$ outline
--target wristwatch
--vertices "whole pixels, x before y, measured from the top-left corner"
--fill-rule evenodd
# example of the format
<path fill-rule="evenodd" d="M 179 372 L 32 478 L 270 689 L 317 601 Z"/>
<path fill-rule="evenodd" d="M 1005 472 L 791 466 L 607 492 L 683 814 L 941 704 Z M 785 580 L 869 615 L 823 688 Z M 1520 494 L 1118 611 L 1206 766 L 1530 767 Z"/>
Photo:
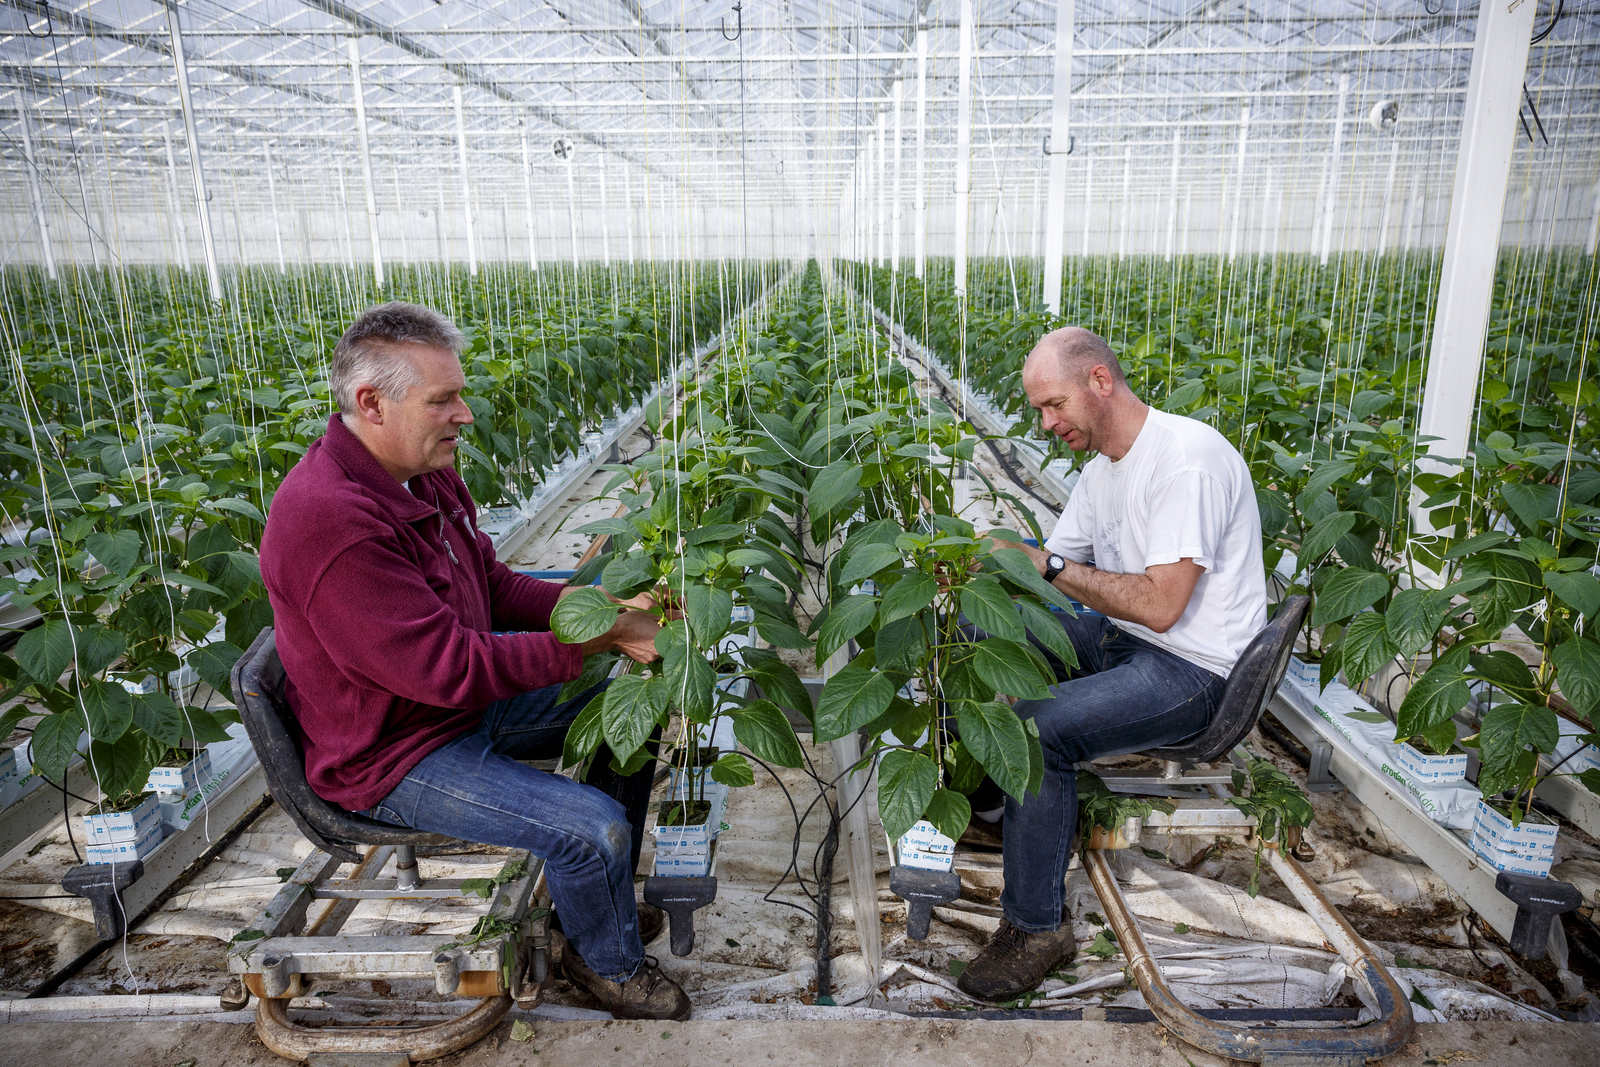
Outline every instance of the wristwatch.
<path fill-rule="evenodd" d="M 1042 578 L 1047 582 L 1053 583 L 1057 576 L 1065 569 L 1067 561 L 1061 555 L 1052 553 L 1047 557 L 1047 566 Z"/>

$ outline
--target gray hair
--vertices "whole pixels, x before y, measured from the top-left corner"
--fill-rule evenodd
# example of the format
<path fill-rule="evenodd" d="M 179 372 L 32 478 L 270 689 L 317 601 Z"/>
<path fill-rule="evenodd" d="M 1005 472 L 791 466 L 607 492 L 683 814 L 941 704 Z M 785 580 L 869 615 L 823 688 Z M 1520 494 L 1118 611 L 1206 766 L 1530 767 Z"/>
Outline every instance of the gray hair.
<path fill-rule="evenodd" d="M 356 411 L 355 392 L 361 385 L 369 385 L 385 396 L 400 400 L 420 381 L 421 375 L 413 362 L 394 349 L 400 345 L 417 344 L 437 349 L 448 349 L 459 357 L 464 344 L 463 334 L 446 316 L 430 308 L 400 301 L 391 301 L 365 310 L 345 332 L 335 348 L 329 370 L 330 390 L 341 414 L 352 414 Z"/>
<path fill-rule="evenodd" d="M 1043 336 L 1034 348 L 1033 353 L 1049 353 L 1055 356 L 1058 365 L 1069 379 L 1086 382 L 1094 366 L 1105 366 L 1116 384 L 1125 384 L 1126 378 L 1117 356 L 1106 341 L 1091 331 L 1080 327 L 1063 327 Z"/>

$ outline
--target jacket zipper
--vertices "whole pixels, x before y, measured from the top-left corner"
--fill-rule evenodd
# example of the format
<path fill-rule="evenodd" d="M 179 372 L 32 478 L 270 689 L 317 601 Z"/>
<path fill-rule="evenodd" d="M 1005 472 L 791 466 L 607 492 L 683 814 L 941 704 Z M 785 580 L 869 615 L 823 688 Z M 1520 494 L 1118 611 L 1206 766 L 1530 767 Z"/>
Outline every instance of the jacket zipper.
<path fill-rule="evenodd" d="M 439 514 L 439 532 L 453 565 L 454 564 L 459 566 L 460 562 L 455 553 L 449 539 L 445 521 L 443 515 Z"/>

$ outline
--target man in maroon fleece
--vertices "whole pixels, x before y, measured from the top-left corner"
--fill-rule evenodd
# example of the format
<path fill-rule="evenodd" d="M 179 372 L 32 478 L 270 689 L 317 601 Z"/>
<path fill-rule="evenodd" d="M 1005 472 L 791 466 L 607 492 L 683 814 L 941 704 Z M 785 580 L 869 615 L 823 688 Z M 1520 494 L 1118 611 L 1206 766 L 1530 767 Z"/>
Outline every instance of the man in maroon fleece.
<path fill-rule="evenodd" d="M 340 339 L 330 366 L 330 387 L 339 411 L 280 486 L 271 506 L 261 549 L 262 574 L 274 611 L 278 651 L 287 673 L 287 698 L 299 724 L 309 783 L 327 801 L 398 825 L 531 852 L 545 858 L 548 883 L 567 939 L 564 969 L 620 1018 L 684 1018 L 690 1010 L 687 996 L 644 955 L 633 884 L 654 763 L 626 779 L 608 771 L 609 753 L 596 757 L 600 780 L 586 785 L 518 762 L 559 756 L 567 727 L 598 689 L 561 703 L 559 686 L 579 675 L 585 654 L 614 648 L 644 663 L 655 659 L 656 622 L 642 602 L 621 607 L 612 631 L 582 646 L 563 644 L 549 632 L 550 613 L 565 588 L 514 573 L 496 559 L 490 539 L 475 528 L 476 506 L 453 464 L 460 430 L 474 420 L 463 398 L 462 335 L 447 318 L 425 307 L 395 302 L 366 310 Z"/>

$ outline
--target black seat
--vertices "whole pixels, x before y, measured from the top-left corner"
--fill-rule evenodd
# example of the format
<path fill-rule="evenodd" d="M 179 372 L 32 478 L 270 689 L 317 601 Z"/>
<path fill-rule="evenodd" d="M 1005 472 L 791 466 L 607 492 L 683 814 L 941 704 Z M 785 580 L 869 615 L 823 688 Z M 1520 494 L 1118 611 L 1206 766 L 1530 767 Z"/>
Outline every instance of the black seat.
<path fill-rule="evenodd" d="M 303 753 L 291 725 L 294 716 L 284 696 L 285 671 L 276 651 L 274 631 L 271 627 L 263 629 L 247 651 L 233 666 L 231 680 L 240 715 L 267 778 L 271 795 L 313 844 L 329 854 L 349 862 L 358 862 L 364 857 L 355 849 L 372 844 L 429 848 L 459 848 L 463 842 L 449 836 L 410 830 L 344 811 L 317 796 L 306 779 Z"/>
<path fill-rule="evenodd" d="M 1270 699 L 1285 675 L 1295 636 L 1301 626 L 1310 607 L 1310 597 L 1297 595 L 1282 602 L 1273 617 L 1241 654 L 1229 676 L 1221 702 L 1209 725 L 1197 735 L 1178 744 L 1146 751 L 1140 754 L 1161 759 L 1199 763 L 1211 762 L 1231 752 L 1255 726 Z"/>

